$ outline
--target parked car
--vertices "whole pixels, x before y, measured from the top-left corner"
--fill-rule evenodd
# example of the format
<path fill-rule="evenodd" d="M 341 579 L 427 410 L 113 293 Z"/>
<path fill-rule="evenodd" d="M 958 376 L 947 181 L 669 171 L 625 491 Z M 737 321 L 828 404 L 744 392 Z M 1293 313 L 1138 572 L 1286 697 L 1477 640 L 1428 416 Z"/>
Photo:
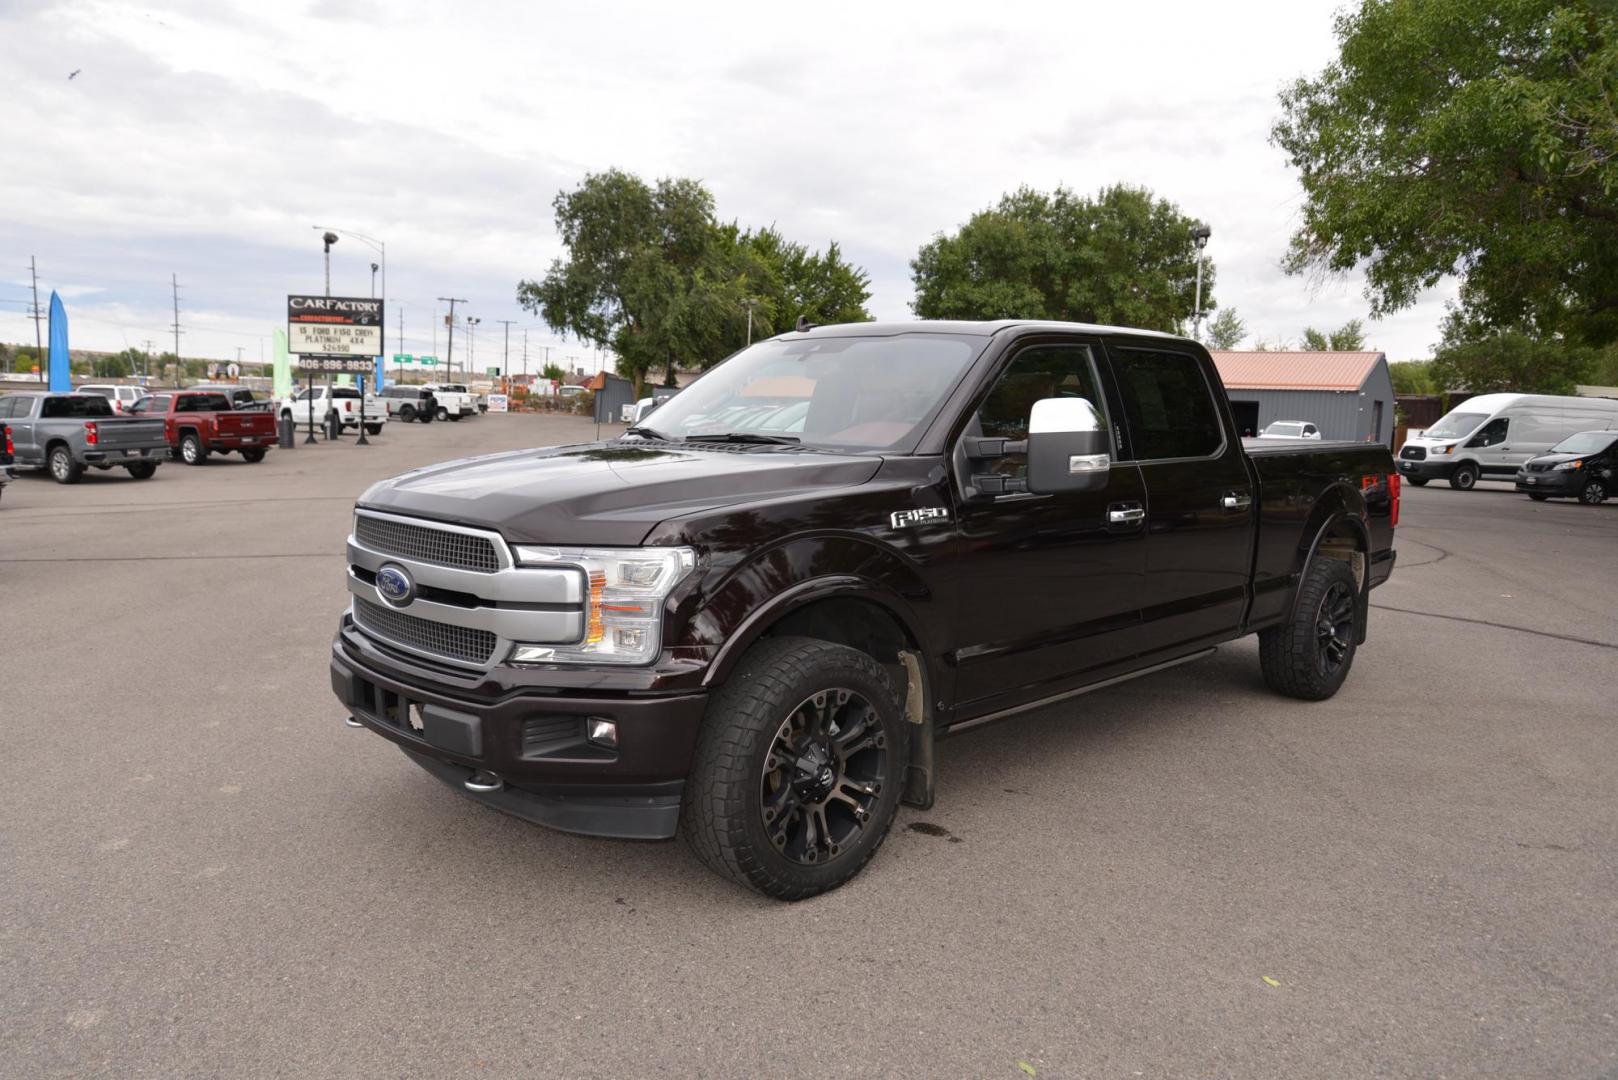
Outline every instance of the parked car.
<path fill-rule="evenodd" d="M 14 456 L 14 446 L 11 428 L 7 423 L 0 419 L 0 495 L 3 495 L 4 488 L 11 482 L 14 476 L 13 464 Z"/>
<path fill-rule="evenodd" d="M 1259 433 L 1258 438 L 1320 439 L 1322 437 L 1317 425 L 1311 422 L 1299 421 L 1275 421 L 1268 425 Z"/>
<path fill-rule="evenodd" d="M 657 387 L 650 396 L 642 398 L 631 404 L 627 404 L 622 407 L 622 418 L 625 423 L 637 424 L 645 420 L 657 408 L 680 392 L 678 387 Z"/>
<path fill-rule="evenodd" d="M 404 422 L 416 421 L 427 423 L 435 419 L 437 412 L 437 403 L 432 391 L 420 386 L 394 384 L 384 388 L 380 400 L 390 418 L 396 418 Z"/>
<path fill-rule="evenodd" d="M 1575 497 L 1585 504 L 1598 505 L 1613 494 L 1618 478 L 1618 429 L 1578 432 L 1550 449 L 1550 453 L 1530 458 L 1518 471 L 1515 478 L 1515 488 L 1537 502 L 1553 497 Z"/>
<path fill-rule="evenodd" d="M 437 419 L 458 421 L 468 416 L 478 414 L 476 396 L 463 384 L 444 383 L 442 384 L 428 384 L 423 388 L 433 393 L 436 401 L 435 415 Z"/>
<path fill-rule="evenodd" d="M 233 409 L 228 395 L 215 391 L 179 391 L 156 394 L 136 404 L 133 415 L 162 418 L 167 440 L 179 460 L 191 466 L 205 465 L 209 454 L 239 452 L 248 463 L 259 463 L 277 441 L 276 418 L 266 411 Z"/>
<path fill-rule="evenodd" d="M 1499 393 L 1468 398 L 1419 435 L 1410 436 L 1399 452 L 1399 471 L 1406 480 L 1420 487 L 1433 479 L 1447 479 L 1452 489 L 1471 490 L 1480 479 L 1512 479 L 1528 460 L 1549 453 L 1554 445 L 1581 431 L 1618 429 L 1618 399 Z"/>
<path fill-rule="evenodd" d="M 569 399 L 588 394 L 590 391 L 586 386 L 568 384 L 559 386 L 557 390 L 557 396 L 564 399 Z"/>
<path fill-rule="evenodd" d="M 279 416 L 292 418 L 296 424 L 302 426 L 312 423 L 317 426 L 324 426 L 329 416 L 336 416 L 343 429 L 360 427 L 363 409 L 365 431 L 371 435 L 380 434 L 384 423 L 389 419 L 388 411 L 370 392 L 363 395 L 356 387 L 348 386 L 327 387 L 322 385 L 300 390 L 290 397 L 283 399 L 279 406 Z"/>
<path fill-rule="evenodd" d="M 275 404 L 273 398 L 268 395 L 262 394 L 248 387 L 232 384 L 199 383 L 187 389 L 195 391 L 209 391 L 223 394 L 228 398 L 231 408 L 236 411 L 257 411 L 273 413 Z"/>
<path fill-rule="evenodd" d="M 1091 325 L 1005 321 L 828 325 L 780 335 L 733 355 L 625 435 L 587 447 L 527 449 L 438 465 L 374 485 L 358 501 L 347 547 L 349 606 L 331 650 L 330 684 L 355 723 L 389 739 L 433 775 L 508 813 L 574 832 L 659 839 L 681 832 L 710 868 L 774 897 L 800 899 L 846 882 L 873 856 L 904 803 L 933 804 L 935 738 L 1208 654 L 1215 644 L 1258 633 L 1261 672 L 1275 692 L 1311 701 L 1330 697 L 1343 685 L 1367 630 L 1369 592 L 1392 574 L 1400 486 L 1389 449 L 1376 444 L 1278 440 L 1242 445 L 1209 353 L 1195 340 Z M 715 420 L 764 396 L 785 427 L 724 428 Z"/>
<path fill-rule="evenodd" d="M 93 394 L 105 398 L 111 402 L 115 413 L 121 415 L 127 413 L 132 405 L 143 397 L 148 396 L 149 391 L 140 386 L 119 384 L 87 384 L 76 388 L 75 392 Z"/>
<path fill-rule="evenodd" d="M 170 453 L 161 420 L 117 416 L 109 399 L 94 394 L 33 392 L 13 393 L 0 398 L 0 422 L 11 427 L 15 468 L 47 469 L 58 484 L 78 483 L 86 466 L 104 470 L 122 466 L 135 479 L 149 479 Z"/>

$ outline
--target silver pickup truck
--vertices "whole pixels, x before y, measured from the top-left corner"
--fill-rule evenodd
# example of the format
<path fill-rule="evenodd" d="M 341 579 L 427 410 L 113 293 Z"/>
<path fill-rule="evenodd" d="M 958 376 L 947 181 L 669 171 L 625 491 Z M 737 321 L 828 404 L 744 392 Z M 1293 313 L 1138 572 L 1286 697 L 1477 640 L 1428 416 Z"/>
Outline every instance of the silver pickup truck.
<path fill-rule="evenodd" d="M 148 479 L 171 453 L 162 419 L 117 417 L 108 399 L 91 394 L 23 392 L 0 397 L 0 421 L 11 429 L 16 468 L 47 468 L 57 483 L 70 484 L 78 482 L 87 466 L 104 470 L 122 466 L 134 479 Z"/>

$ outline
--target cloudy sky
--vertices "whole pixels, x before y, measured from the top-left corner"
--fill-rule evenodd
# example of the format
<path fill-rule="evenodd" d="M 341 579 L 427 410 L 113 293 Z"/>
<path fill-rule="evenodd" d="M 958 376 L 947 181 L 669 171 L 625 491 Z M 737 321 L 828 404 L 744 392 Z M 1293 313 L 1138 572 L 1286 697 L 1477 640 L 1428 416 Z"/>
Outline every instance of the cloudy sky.
<path fill-rule="evenodd" d="M 1220 305 L 1235 306 L 1259 338 L 1295 342 L 1305 325 L 1333 326 L 1365 312 L 1358 276 L 1322 283 L 1287 277 L 1276 267 L 1301 202 L 1296 180 L 1268 139 L 1279 87 L 1332 57 L 1332 0 L 1218 3 L 1153 0 L 1119 4 L 592 4 L 230 0 L 141 4 L 0 0 L 0 62 L 6 101 L 0 135 L 0 341 L 30 341 L 28 261 L 37 256 L 42 298 L 54 287 L 67 303 L 76 347 L 172 346 L 170 274 L 178 275 L 185 355 L 256 359 L 283 318 L 285 294 L 322 288 L 318 224 L 363 233 L 387 242 L 390 351 L 401 305 L 407 351 L 430 352 L 437 296 L 466 297 L 479 318 L 477 360 L 497 363 L 499 320 L 512 320 L 513 355 L 526 328 L 530 351 L 594 367 L 592 350 L 557 338 L 513 300 L 518 279 L 539 275 L 559 252 L 549 207 L 556 192 L 605 167 L 700 178 L 716 196 L 719 214 L 820 247 L 833 238 L 872 275 L 872 310 L 881 318 L 910 318 L 909 260 L 920 245 L 1021 184 L 1091 191 L 1118 180 L 1147 186 L 1210 223 Z M 1396 360 L 1429 355 L 1449 287 L 1370 329 L 1369 340 Z M 349 237 L 333 248 L 333 292 L 367 296 L 374 252 Z"/>

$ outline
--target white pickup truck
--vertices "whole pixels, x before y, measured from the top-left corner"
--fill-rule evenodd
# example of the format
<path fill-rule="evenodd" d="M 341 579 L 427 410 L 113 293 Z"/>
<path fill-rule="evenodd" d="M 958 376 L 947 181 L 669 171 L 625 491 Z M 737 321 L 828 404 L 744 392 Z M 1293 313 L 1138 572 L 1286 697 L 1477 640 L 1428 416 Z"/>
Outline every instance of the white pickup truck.
<path fill-rule="evenodd" d="M 433 393 L 437 403 L 436 418 L 440 420 L 459 420 L 467 416 L 474 416 L 478 414 L 477 395 L 473 394 L 465 384 L 447 384 L 427 384 L 424 388 Z"/>
<path fill-rule="evenodd" d="M 317 386 L 306 388 L 282 400 L 278 407 L 278 414 L 283 417 L 290 416 L 298 426 L 314 425 L 324 426 L 328 415 L 335 413 L 343 428 L 359 428 L 363 414 L 365 431 L 371 435 L 380 434 L 389 417 L 385 406 L 368 392 L 362 397 L 360 390 L 352 386 Z M 328 388 L 333 397 L 328 400 Z"/>

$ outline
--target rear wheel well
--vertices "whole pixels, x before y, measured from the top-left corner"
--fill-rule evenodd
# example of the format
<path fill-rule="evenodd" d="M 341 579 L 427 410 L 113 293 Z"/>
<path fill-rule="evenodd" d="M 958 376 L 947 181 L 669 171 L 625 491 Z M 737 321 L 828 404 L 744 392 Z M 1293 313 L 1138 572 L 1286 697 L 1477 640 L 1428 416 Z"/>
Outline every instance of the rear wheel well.
<path fill-rule="evenodd" d="M 1345 518 L 1339 518 L 1329 526 L 1316 545 L 1315 558 L 1329 558 L 1347 563 L 1354 575 L 1357 590 L 1363 592 L 1366 586 L 1368 567 L 1368 546 L 1366 538 L 1362 531 Z"/>

